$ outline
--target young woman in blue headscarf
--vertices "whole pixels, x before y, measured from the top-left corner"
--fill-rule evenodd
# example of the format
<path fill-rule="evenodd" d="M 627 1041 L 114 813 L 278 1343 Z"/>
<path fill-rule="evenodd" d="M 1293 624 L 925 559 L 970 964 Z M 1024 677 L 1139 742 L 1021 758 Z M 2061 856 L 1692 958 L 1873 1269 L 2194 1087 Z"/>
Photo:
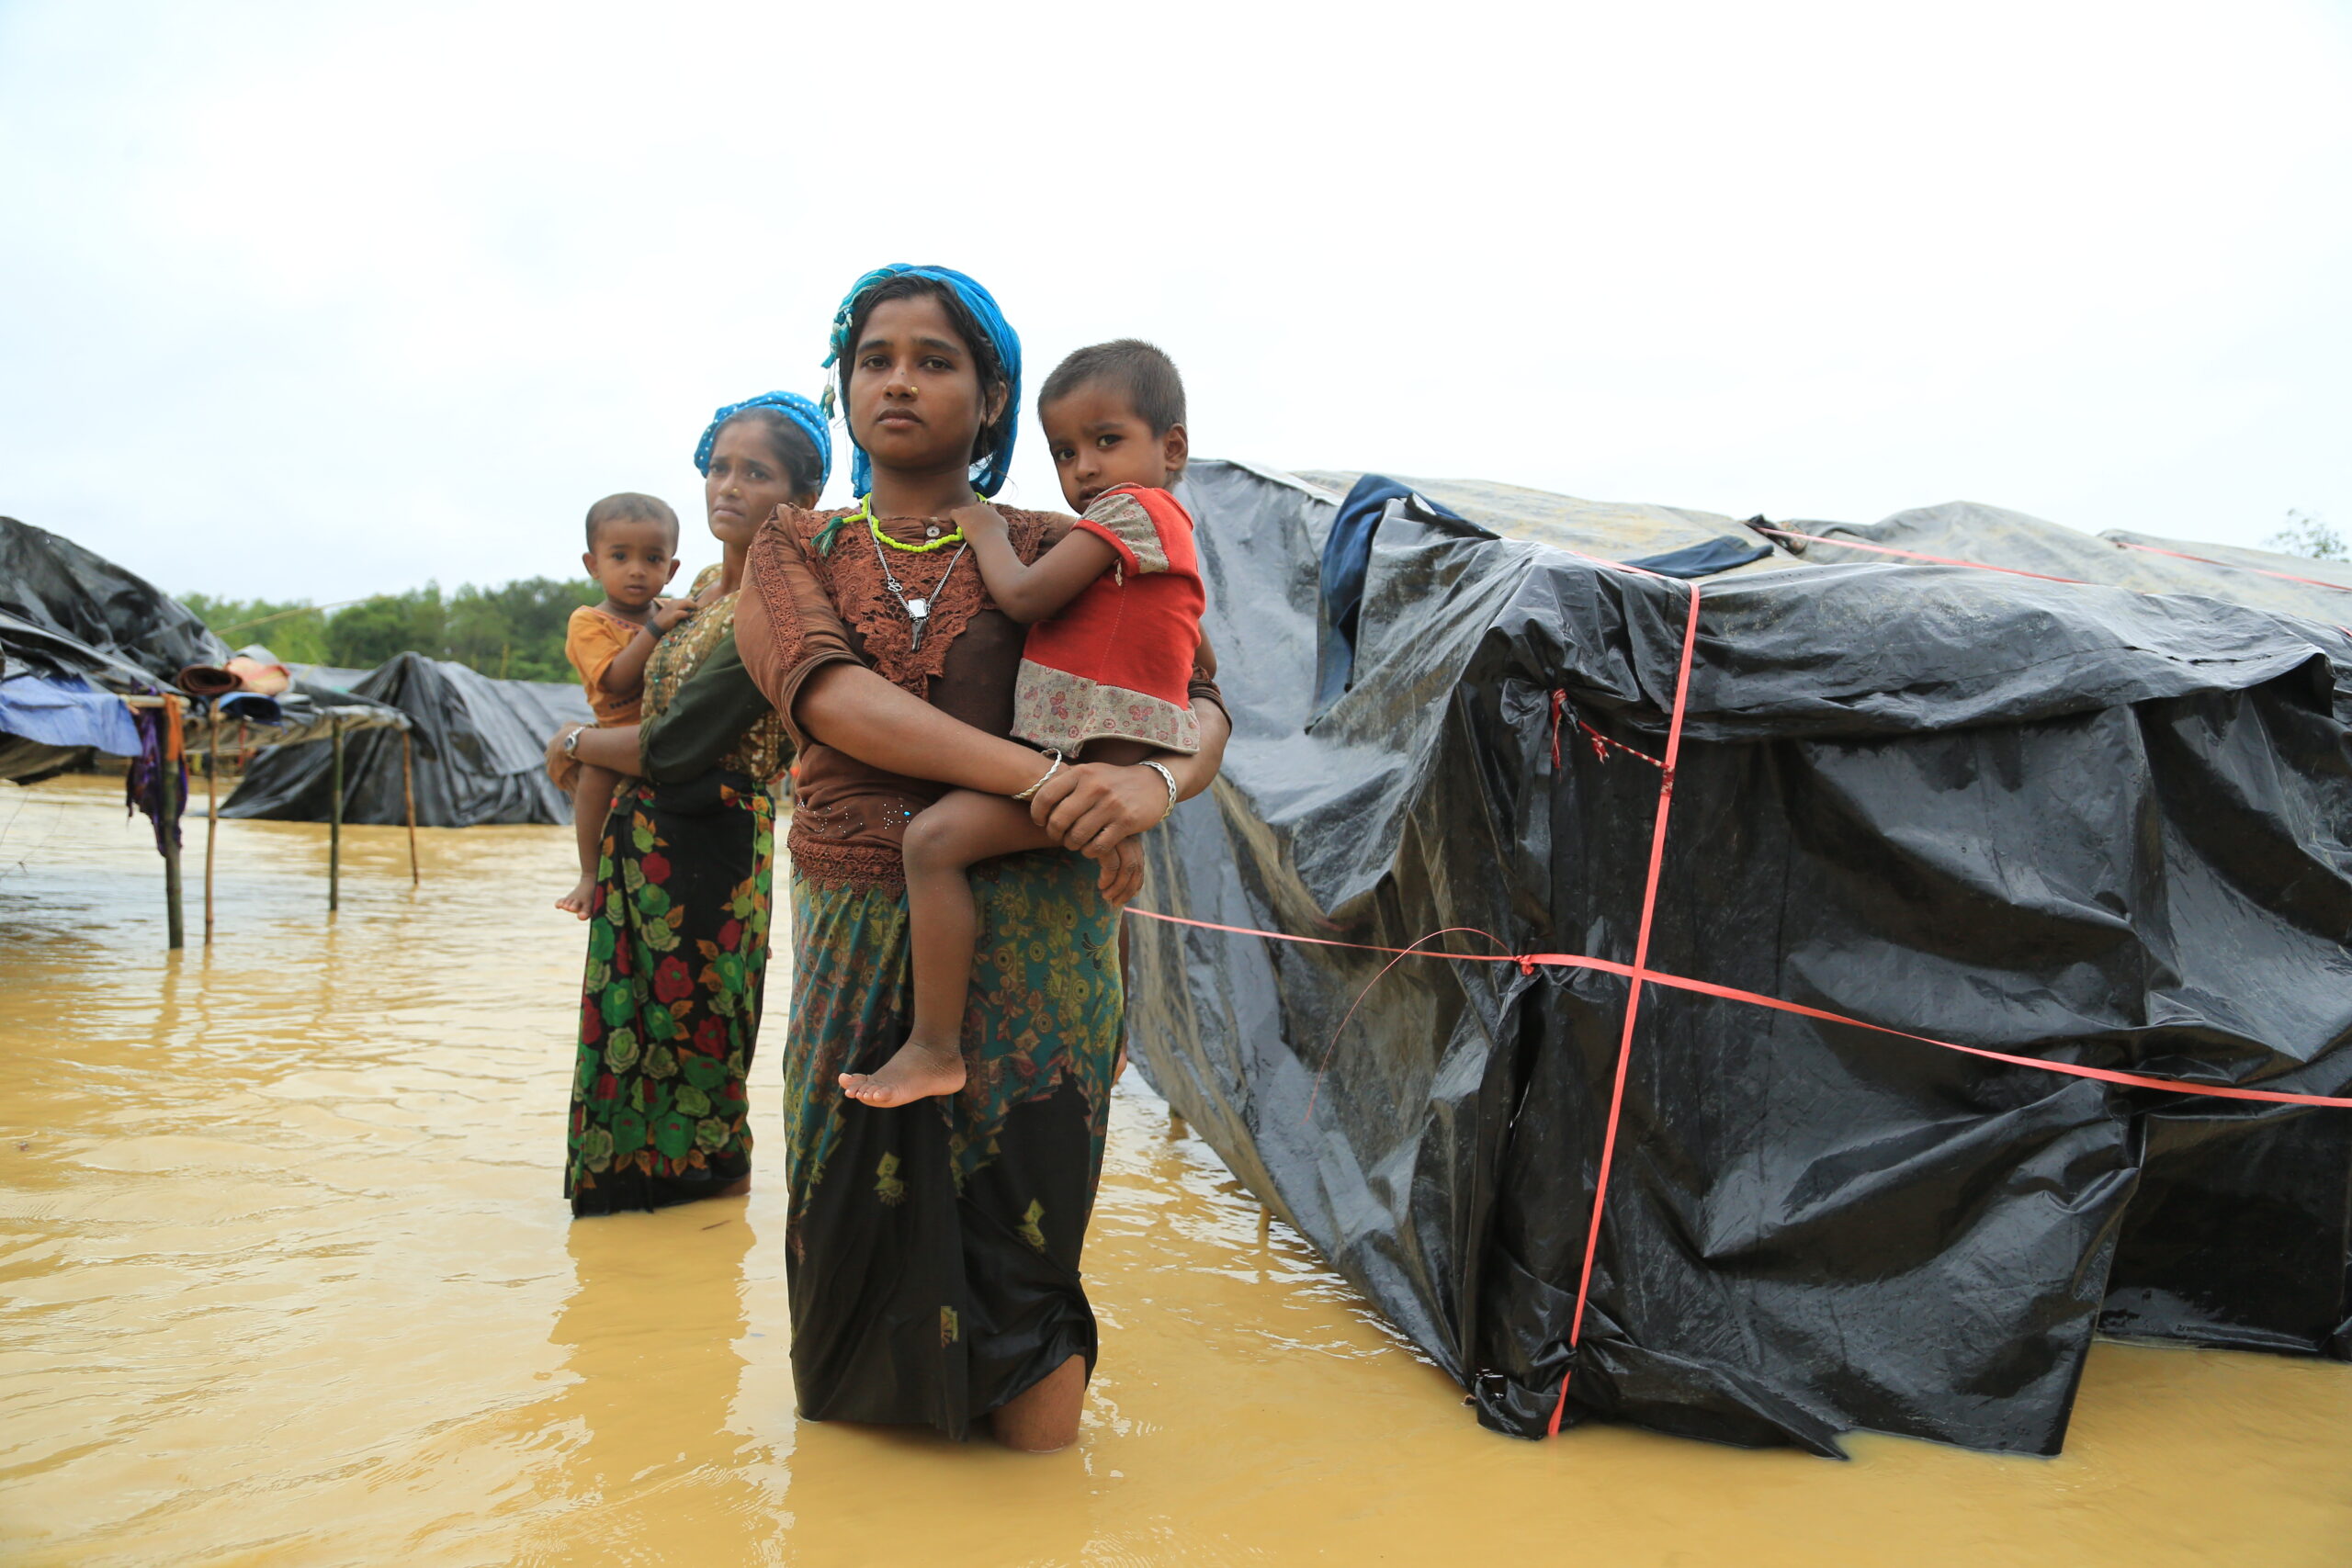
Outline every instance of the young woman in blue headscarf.
<path fill-rule="evenodd" d="M 1020 344 L 985 288 L 947 268 L 893 265 L 861 277 L 840 308 L 831 339 L 841 405 L 856 448 L 857 506 L 829 513 L 782 507 L 754 538 L 737 630 L 742 661 L 798 747 L 797 805 L 789 838 L 794 993 L 784 1048 L 789 1211 L 787 1243 L 795 1386 L 808 1418 L 931 1425 L 959 1438 L 983 1421 L 1008 1447 L 1049 1451 L 1074 1439 L 1098 1335 L 1080 1279 L 1080 1250 L 1097 1184 L 1123 1014 L 1116 910 L 1139 877 L 1134 840 L 1173 806 L 1164 775 L 1148 766 L 1062 765 L 1008 739 L 1024 629 L 995 607 L 948 513 L 1002 485 L 1020 413 Z M 1067 847 L 987 862 L 971 876 L 981 925 L 963 1037 L 968 1077 L 962 1093 L 880 1110 L 845 1098 L 839 1075 L 876 1068 L 904 1040 L 910 1013 L 908 921 L 899 840 L 906 821 L 953 785 L 1024 798 Z M 1193 689 L 1204 742 L 1197 755 L 1163 754 L 1181 795 L 1195 794 L 1214 777 L 1229 725 L 1204 677 Z M 1032 561 L 1074 524 L 1070 517 L 1001 507 L 1012 546 Z"/>
<path fill-rule="evenodd" d="M 752 535 L 778 506 L 814 504 L 823 487 L 831 455 L 827 423 L 815 404 L 793 393 L 775 392 L 717 411 L 697 448 L 709 525 L 724 555 L 692 585 L 693 615 L 663 634 L 646 664 L 640 726 L 562 732 L 550 752 L 628 774 L 603 827 L 580 1020 L 564 1186 L 576 1215 L 648 1209 L 741 1191 L 749 1179 L 752 1140 L 744 1083 L 755 1043 L 768 940 L 774 835 L 772 787 L 792 755 L 781 718 L 739 679 L 750 701 L 694 706 L 679 698 L 735 661 L 734 621 Z"/>

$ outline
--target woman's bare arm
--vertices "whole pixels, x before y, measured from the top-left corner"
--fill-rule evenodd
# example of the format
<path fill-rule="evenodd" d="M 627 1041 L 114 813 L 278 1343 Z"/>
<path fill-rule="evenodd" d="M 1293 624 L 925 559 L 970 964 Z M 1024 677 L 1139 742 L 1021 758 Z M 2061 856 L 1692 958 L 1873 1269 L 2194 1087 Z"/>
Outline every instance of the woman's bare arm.
<path fill-rule="evenodd" d="M 796 709 L 799 728 L 811 738 L 877 768 L 985 793 L 1012 795 L 1035 784 L 1051 764 L 1032 749 L 991 736 L 939 711 L 862 665 L 838 662 L 814 671 L 800 685 Z M 1102 863 L 1098 885 L 1105 899 L 1123 906 L 1141 886 L 1141 859 L 1134 844 L 1097 833 L 1100 842 L 1073 846 Z M 1159 779 L 1147 770 L 1131 769 L 1145 775 L 1165 795 Z"/>
<path fill-rule="evenodd" d="M 571 755 L 581 763 L 601 767 L 628 777 L 642 776 L 643 769 L 639 742 L 638 725 L 609 727 L 571 726 L 558 731 L 548 743 L 547 756 L 550 770 L 556 770 L 565 758 L 564 740 L 576 728 L 579 737 Z"/>
<path fill-rule="evenodd" d="M 903 775 L 1009 796 L 1029 787 L 1047 770 L 1049 761 L 1031 748 L 990 735 L 942 712 L 864 665 L 838 661 L 814 670 L 798 686 L 794 715 L 797 727 L 808 737 L 871 766 Z"/>

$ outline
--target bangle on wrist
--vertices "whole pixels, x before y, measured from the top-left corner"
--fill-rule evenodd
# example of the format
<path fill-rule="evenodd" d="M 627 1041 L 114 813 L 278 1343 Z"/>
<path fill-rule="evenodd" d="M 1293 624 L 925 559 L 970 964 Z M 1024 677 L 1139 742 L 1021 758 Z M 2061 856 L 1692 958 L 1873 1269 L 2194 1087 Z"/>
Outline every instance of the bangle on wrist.
<path fill-rule="evenodd" d="M 587 727 L 575 725 L 568 730 L 562 739 L 561 750 L 564 757 L 577 761 L 577 745 L 580 736 Z"/>
<path fill-rule="evenodd" d="M 1148 760 L 1139 764 L 1159 773 L 1165 784 L 1167 790 L 1167 803 L 1159 822 L 1165 822 L 1172 813 L 1178 802 L 1179 793 L 1178 785 L 1171 770 L 1161 762 Z"/>
<path fill-rule="evenodd" d="M 1059 772 L 1064 764 L 1064 758 L 1060 750 L 1048 750 L 1046 754 L 1052 759 L 1047 771 L 1026 788 L 1009 797 L 1014 801 L 1024 802 L 1031 800 L 1042 786 Z"/>

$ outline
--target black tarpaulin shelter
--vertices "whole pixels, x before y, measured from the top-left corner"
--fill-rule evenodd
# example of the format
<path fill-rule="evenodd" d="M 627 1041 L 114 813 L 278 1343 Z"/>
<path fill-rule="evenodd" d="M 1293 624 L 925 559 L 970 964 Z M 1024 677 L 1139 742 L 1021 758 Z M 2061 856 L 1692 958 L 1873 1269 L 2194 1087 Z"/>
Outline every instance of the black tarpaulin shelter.
<path fill-rule="evenodd" d="M 196 616 L 144 580 L 70 540 L 15 518 L 0 517 L 0 680 L 27 674 L 68 683 L 90 693 L 160 703 L 185 665 L 221 662 L 229 650 Z M 90 762 L 96 747 L 53 743 L 23 735 L 0 734 L 0 777 L 26 784 Z"/>
<path fill-rule="evenodd" d="M 188 666 L 221 666 L 232 651 L 195 614 L 138 575 L 62 536 L 11 518 L 0 517 L 0 677 L 21 671 L 80 679 L 97 691 L 150 698 L 177 691 L 177 678 Z M 347 731 L 406 726 L 397 710 L 340 690 L 297 682 L 290 690 L 266 701 L 235 697 L 222 716 L 243 721 L 248 745 L 271 746 L 323 735 L 333 723 Z M 0 777 L 30 779 L 87 762 L 88 749 L 47 749 L 52 754 L 36 755 L 28 741 L 10 749 L 0 739 Z M 275 657 L 258 647 L 238 650 L 271 661 Z M 201 748 L 202 731 L 191 743 Z"/>
<path fill-rule="evenodd" d="M 207 796 L 214 795 L 220 742 L 232 719 L 242 746 L 266 748 L 323 733 L 339 750 L 345 731 L 374 729 L 397 731 L 405 749 L 406 717 L 389 706 L 338 692 L 296 686 L 274 696 L 231 689 L 240 678 L 218 668 L 231 658 L 226 645 L 190 611 L 141 578 L 66 538 L 15 519 L 0 517 L 0 719 L 12 713 L 38 721 L 43 734 L 11 733 L 0 723 L 0 778 L 27 784 L 91 762 L 99 751 L 131 757 L 128 792 L 153 820 L 165 874 L 168 945 L 183 946 L 179 824 L 187 802 L 187 753 L 205 755 Z M 204 877 L 204 939 L 212 940 L 215 831 L 208 813 Z M 329 908 L 339 897 L 339 820 L 329 861 Z M 107 709 L 117 701 L 139 712 L 137 722 L 126 729 Z M 252 649 L 264 663 L 274 662 L 266 649 Z M 412 877 L 417 875 L 412 822 Z"/>
<path fill-rule="evenodd" d="M 13 518 L 0 517 L 0 613 L 148 674 L 160 685 L 168 686 L 179 670 L 190 664 L 219 664 L 228 657 L 228 649 L 199 618 L 143 579 L 62 536 Z"/>
<path fill-rule="evenodd" d="M 445 827 L 570 821 L 570 802 L 545 775 L 544 749 L 548 739 L 565 723 L 593 721 L 583 694 L 574 685 L 493 679 L 460 664 L 413 653 L 399 654 L 351 687 L 362 698 L 390 705 L 406 716 L 418 740 L 413 764 L 417 822 Z M 225 817 L 318 821 L 328 818 L 333 793 L 334 759 L 327 742 L 286 746 L 256 760 L 221 809 Z M 392 824 L 403 820 L 403 770 L 397 742 L 362 734 L 347 741 L 345 819 L 359 823 Z"/>
<path fill-rule="evenodd" d="M 1532 524 L 1482 509 L 1474 487 L 1406 481 L 1467 521 L 1449 524 L 1408 495 L 1389 503 L 1367 561 L 1351 687 L 1318 714 L 1319 556 L 1340 494 L 1285 475 L 1204 460 L 1186 477 L 1236 732 L 1214 798 L 1191 802 L 1153 842 L 1145 906 L 1166 915 L 1361 946 L 1306 945 L 1136 919 L 1133 1034 L 1149 1076 L 1238 1173 L 1474 1394 L 1483 1423 L 1523 1437 L 1598 1416 L 1703 1438 L 1837 1451 L 1840 1433 L 1866 1428 L 2007 1451 L 2056 1452 L 2094 1328 L 2347 1357 L 2352 1112 L 2133 1090 L 1656 985 L 1641 993 L 1602 1223 L 1589 1225 L 1630 987 L 1595 969 L 1389 956 L 1427 936 L 1453 953 L 1634 957 L 1690 587 L 1566 553 L 1620 558 L 1699 542 L 1609 521 L 1565 498 Z M 1700 582 L 1703 594 L 1648 956 L 1650 967 L 1894 1029 L 2040 1060 L 2332 1097 L 2352 1093 L 2352 639 L 2336 626 L 2224 602 L 1919 565 L 1803 565 L 1784 556 Z M 1578 1342 L 1569 1348 L 1589 1235 L 1597 1235 Z"/>

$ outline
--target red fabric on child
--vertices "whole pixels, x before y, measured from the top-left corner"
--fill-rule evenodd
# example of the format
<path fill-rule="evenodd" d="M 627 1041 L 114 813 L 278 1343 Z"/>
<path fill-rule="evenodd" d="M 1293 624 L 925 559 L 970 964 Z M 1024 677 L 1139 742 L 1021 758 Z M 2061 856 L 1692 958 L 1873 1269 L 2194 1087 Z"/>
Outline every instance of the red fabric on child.
<path fill-rule="evenodd" d="M 1190 514 L 1167 491 L 1128 485 L 1103 491 L 1076 525 L 1110 542 L 1119 558 L 1055 616 L 1029 627 L 1016 690 L 1013 735 L 1033 744 L 1071 754 L 1094 739 L 1126 739 L 1174 752 L 1197 752 L 1201 739 L 1188 693 L 1204 604 Z"/>

